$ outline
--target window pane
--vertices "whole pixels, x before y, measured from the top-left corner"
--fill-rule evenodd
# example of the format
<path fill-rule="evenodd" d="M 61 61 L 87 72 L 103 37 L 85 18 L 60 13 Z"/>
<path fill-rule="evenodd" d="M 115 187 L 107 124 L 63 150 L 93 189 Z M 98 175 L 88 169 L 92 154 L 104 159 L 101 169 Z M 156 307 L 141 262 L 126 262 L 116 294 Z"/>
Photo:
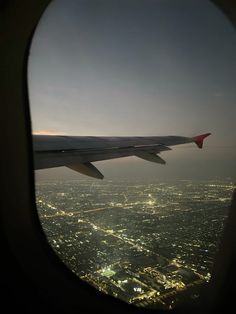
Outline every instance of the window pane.
<path fill-rule="evenodd" d="M 90 158 L 96 146 L 88 146 L 93 136 L 146 136 L 177 135 L 191 137 L 205 132 L 213 132 L 200 151 L 194 143 L 171 147 L 174 151 L 163 151 L 160 156 L 168 163 L 164 166 L 132 157 L 101 161 L 94 163 L 105 177 L 102 181 L 84 176 L 68 168 L 60 167 L 36 171 L 36 192 L 38 213 L 49 242 L 57 254 L 73 272 L 99 290 L 138 306 L 169 309 L 180 304 L 198 299 L 202 289 L 210 281 L 213 264 L 228 211 L 235 178 L 234 162 L 236 154 L 234 135 L 236 94 L 234 85 L 236 45 L 235 33 L 230 24 L 218 9 L 206 1 L 180 1 L 116 0 L 91 1 L 59 0 L 53 2 L 42 17 L 33 39 L 29 61 L 29 90 L 34 134 L 64 135 L 55 139 L 49 151 L 47 144 L 41 143 L 49 160 L 75 150 L 70 136 L 86 136 L 80 158 Z M 57 148 L 61 140 L 67 141 L 67 149 Z M 100 147 L 97 153 L 103 156 L 105 147 Z M 115 151 L 118 147 L 114 144 L 111 148 Z M 128 144 L 121 149 L 131 149 Z M 137 143 L 135 149 L 141 149 Z"/>

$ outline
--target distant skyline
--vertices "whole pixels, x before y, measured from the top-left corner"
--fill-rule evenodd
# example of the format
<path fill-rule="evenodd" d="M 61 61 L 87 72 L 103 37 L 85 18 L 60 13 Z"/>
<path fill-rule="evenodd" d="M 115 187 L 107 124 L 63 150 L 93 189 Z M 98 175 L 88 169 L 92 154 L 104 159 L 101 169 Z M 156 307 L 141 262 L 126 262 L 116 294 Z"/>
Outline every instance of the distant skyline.
<path fill-rule="evenodd" d="M 62 1 L 56 0 L 51 3 L 39 23 L 34 36 L 30 53 L 28 74 L 29 78 L 29 89 L 33 132 L 38 133 L 75 135 L 122 136 L 175 135 L 192 136 L 207 132 L 213 133 L 206 141 L 204 150 L 199 150 L 193 145 L 174 147 L 172 152 L 163 153 L 162 157 L 167 161 L 167 165 L 163 166 L 131 158 L 94 163 L 106 177 L 159 177 L 164 179 L 226 177 L 230 175 L 236 180 L 235 162 L 236 156 L 235 134 L 236 100 L 235 82 L 236 64 L 236 31 L 224 15 L 211 3 L 204 0 L 184 0 L 176 2 L 165 0 L 99 0 Z M 36 172 L 38 177 L 48 176 L 69 177 L 81 176 L 69 170 L 57 169 Z"/>

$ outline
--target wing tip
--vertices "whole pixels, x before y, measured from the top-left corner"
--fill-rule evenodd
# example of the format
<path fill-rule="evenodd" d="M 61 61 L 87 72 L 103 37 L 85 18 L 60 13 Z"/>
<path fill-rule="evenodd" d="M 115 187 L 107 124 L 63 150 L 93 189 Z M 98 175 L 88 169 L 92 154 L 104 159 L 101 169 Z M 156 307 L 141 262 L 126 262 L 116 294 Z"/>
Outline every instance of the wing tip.
<path fill-rule="evenodd" d="M 202 149 L 203 145 L 204 139 L 211 135 L 211 133 L 206 133 L 193 137 L 193 142 L 195 142 L 195 143 L 198 147 L 198 148 Z"/>

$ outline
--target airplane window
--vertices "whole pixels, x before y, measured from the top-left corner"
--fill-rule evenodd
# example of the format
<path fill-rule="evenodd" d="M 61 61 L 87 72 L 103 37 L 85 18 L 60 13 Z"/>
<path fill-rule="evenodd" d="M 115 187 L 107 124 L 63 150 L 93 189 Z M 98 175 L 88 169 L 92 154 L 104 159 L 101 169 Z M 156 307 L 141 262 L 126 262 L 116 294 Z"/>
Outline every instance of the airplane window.
<path fill-rule="evenodd" d="M 211 279 L 214 260 L 227 216 L 235 178 L 234 164 L 236 153 L 234 130 L 236 112 L 235 105 L 236 97 L 234 84 L 236 45 L 235 33 L 229 22 L 211 2 L 187 0 L 180 1 L 124 0 L 58 0 L 52 2 L 44 14 L 35 32 L 30 51 L 28 73 L 36 175 L 36 195 L 38 214 L 48 240 L 54 250 L 67 266 L 82 279 L 101 291 L 140 307 L 171 309 L 187 302 L 194 303 Z M 211 136 L 205 140 L 203 148 L 199 149 L 210 131 Z"/>

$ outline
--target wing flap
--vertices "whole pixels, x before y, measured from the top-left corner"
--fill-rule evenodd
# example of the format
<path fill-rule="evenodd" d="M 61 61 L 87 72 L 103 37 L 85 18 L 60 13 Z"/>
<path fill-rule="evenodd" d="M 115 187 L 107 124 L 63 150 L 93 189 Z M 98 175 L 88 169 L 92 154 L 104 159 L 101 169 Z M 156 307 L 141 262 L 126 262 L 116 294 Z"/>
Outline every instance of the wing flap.
<path fill-rule="evenodd" d="M 134 154 L 138 157 L 151 162 L 162 164 L 166 164 L 165 160 L 163 160 L 160 156 L 153 153 L 150 153 L 145 152 L 136 154 Z"/>
<path fill-rule="evenodd" d="M 95 178 L 99 179 L 103 179 L 104 177 L 101 173 L 92 163 L 88 162 L 84 163 L 79 163 L 75 164 L 67 165 L 67 167 L 82 174 Z"/>

